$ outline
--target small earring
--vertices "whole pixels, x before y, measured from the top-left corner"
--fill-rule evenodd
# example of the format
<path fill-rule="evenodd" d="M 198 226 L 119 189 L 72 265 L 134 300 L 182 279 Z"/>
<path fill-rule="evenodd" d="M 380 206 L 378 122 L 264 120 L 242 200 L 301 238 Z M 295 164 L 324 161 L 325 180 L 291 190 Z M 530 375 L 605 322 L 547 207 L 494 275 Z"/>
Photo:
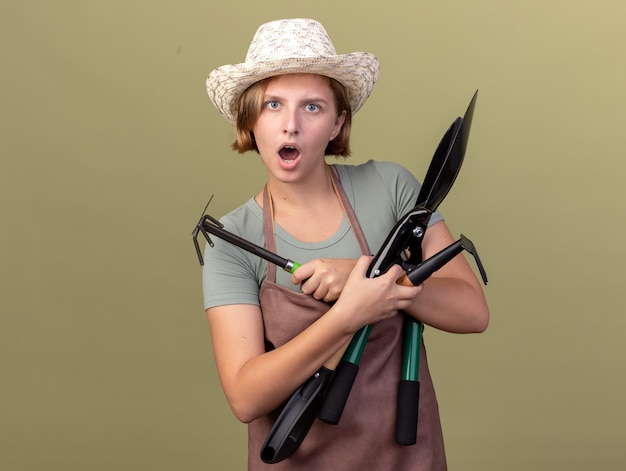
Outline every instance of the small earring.
<path fill-rule="evenodd" d="M 329 140 L 330 141 L 332 141 L 334 138 L 334 136 L 331 136 Z"/>

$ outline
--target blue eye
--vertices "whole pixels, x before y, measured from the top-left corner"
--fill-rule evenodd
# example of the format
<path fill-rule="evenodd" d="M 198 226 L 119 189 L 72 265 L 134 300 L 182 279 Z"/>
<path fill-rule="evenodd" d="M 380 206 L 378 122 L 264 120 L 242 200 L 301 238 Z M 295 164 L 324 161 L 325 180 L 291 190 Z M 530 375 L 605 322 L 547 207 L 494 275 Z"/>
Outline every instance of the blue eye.
<path fill-rule="evenodd" d="M 279 107 L 280 106 L 278 101 L 270 101 L 267 103 L 267 107 L 271 109 L 278 109 Z"/>
<path fill-rule="evenodd" d="M 316 104 L 308 104 L 306 107 L 307 111 L 314 112 L 319 110 L 319 106 Z"/>

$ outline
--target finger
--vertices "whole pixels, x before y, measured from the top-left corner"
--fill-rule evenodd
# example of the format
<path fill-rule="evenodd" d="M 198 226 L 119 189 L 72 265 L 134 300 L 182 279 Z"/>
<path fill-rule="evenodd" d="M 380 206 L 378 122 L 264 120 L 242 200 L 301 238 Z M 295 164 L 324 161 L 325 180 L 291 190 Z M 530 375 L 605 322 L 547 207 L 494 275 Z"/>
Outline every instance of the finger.
<path fill-rule="evenodd" d="M 313 294 L 313 297 L 318 300 L 322 300 L 327 301 L 328 294 L 328 290 L 327 289 L 322 287 L 323 286 L 319 286 L 315 291 Z"/>
<path fill-rule="evenodd" d="M 409 307 L 414 300 L 422 291 L 422 286 L 413 286 L 407 287 L 399 285 L 395 285 L 397 286 L 396 295 L 397 295 L 398 309 L 405 309 Z"/>
<path fill-rule="evenodd" d="M 403 269 L 400 265 L 396 264 L 394 264 L 387 270 L 386 274 L 381 275 L 388 278 L 393 278 L 394 282 L 395 281 L 402 277 L 405 273 Z"/>
<path fill-rule="evenodd" d="M 304 280 L 301 284 L 300 288 L 303 293 L 309 295 L 314 295 L 314 294 L 319 288 L 320 287 L 319 282 L 316 278 L 317 277 L 312 276 Z"/>
<path fill-rule="evenodd" d="M 326 302 L 331 302 L 337 300 L 342 290 L 335 289 L 335 285 L 326 283 L 319 283 L 313 293 L 313 296 L 315 299 L 322 300 Z"/>
<path fill-rule="evenodd" d="M 291 280 L 293 284 L 298 284 L 302 283 L 312 276 L 314 272 L 315 268 L 312 263 L 306 263 L 297 268 L 292 275 Z"/>
<path fill-rule="evenodd" d="M 335 289 L 331 286 L 328 290 L 324 298 L 324 301 L 329 302 L 336 301 L 339 297 L 341 293 L 341 290 Z"/>

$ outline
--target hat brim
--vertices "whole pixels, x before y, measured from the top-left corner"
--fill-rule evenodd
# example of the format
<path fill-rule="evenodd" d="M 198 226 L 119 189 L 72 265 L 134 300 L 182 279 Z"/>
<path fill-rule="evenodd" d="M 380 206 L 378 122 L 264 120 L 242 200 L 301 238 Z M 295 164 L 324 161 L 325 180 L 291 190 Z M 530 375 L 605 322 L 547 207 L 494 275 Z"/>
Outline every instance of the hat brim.
<path fill-rule="evenodd" d="M 323 75 L 334 79 L 341 83 L 346 89 L 351 106 L 353 115 L 359 110 L 370 95 L 378 77 L 379 69 L 379 64 L 377 59 L 373 54 L 365 52 L 357 52 L 346 54 L 326 57 L 304 58 L 289 58 L 271 61 L 225 65 L 212 71 L 206 81 L 207 92 L 211 100 L 222 115 L 231 123 L 235 123 L 236 109 L 238 98 L 249 86 L 261 80 L 274 76 L 298 73 L 309 73 Z"/>

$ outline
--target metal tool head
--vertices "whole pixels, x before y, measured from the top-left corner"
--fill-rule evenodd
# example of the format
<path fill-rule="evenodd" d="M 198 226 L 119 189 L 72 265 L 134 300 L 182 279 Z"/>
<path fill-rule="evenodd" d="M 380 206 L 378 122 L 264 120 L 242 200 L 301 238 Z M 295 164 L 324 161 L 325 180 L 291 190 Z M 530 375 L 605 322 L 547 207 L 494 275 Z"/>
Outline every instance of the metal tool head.
<path fill-rule="evenodd" d="M 436 149 L 425 177 L 418 197 L 417 206 L 422 206 L 432 211 L 436 209 L 446 196 L 451 188 L 461 168 L 467 146 L 471 124 L 478 92 L 477 90 L 472 98 L 464 116 L 456 118 L 444 135 Z"/>
<path fill-rule="evenodd" d="M 199 221 L 192 232 L 192 237 L 197 256 L 199 260 L 201 266 L 203 266 L 204 262 L 201 250 L 199 244 L 198 237 L 201 232 L 209 245 L 213 247 L 214 245 L 210 237 L 205 225 L 210 224 L 220 227 L 224 226 L 217 220 L 211 216 L 207 214 L 205 214 L 207 209 L 213 198 L 213 194 L 205 206 Z"/>
<path fill-rule="evenodd" d="M 487 275 L 474 244 L 468 238 L 461 234 L 460 242 L 463 248 L 471 254 L 474 258 L 484 284 L 487 285 L 488 281 Z"/>

